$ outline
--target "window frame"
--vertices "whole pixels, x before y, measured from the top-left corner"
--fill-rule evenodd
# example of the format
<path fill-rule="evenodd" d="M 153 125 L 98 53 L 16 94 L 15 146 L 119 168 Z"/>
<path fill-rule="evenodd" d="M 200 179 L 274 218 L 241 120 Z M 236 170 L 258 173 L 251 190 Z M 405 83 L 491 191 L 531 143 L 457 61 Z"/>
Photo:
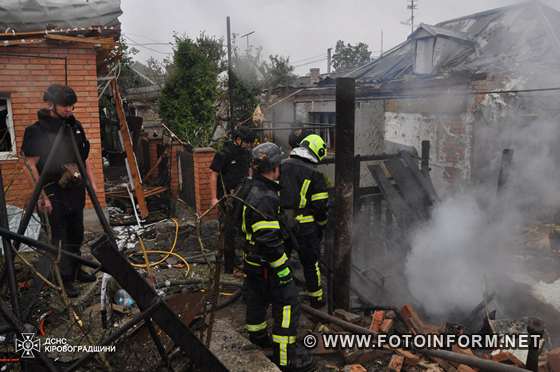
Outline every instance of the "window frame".
<path fill-rule="evenodd" d="M 15 126 L 13 118 L 12 103 L 10 94 L 0 93 L 0 100 L 6 101 L 7 110 L 6 125 L 11 138 L 12 151 L 0 151 L 0 161 L 13 160 L 17 159 L 17 152 L 15 132 Z"/>

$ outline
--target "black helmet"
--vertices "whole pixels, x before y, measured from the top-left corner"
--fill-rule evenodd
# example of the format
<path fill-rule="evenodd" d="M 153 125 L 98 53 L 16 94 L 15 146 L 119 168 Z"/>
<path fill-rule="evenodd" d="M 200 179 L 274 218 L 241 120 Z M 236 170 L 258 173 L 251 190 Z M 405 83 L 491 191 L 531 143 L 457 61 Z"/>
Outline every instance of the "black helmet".
<path fill-rule="evenodd" d="M 240 126 L 232 132 L 232 137 L 235 141 L 236 138 L 240 138 L 242 142 L 249 143 L 254 143 L 256 137 L 254 131 L 253 131 L 249 128 L 245 126 Z"/>
<path fill-rule="evenodd" d="M 253 166 L 256 172 L 259 173 L 267 172 L 274 169 L 275 167 L 279 166 L 281 162 L 284 157 L 284 153 L 280 147 L 273 143 L 269 142 L 265 142 L 255 147 L 252 151 Z"/>
<path fill-rule="evenodd" d="M 314 133 L 311 129 L 305 128 L 306 129 L 292 130 L 291 132 L 288 139 L 290 147 L 293 148 L 299 147 L 302 140 L 309 135 Z"/>
<path fill-rule="evenodd" d="M 56 105 L 65 106 L 70 106 L 74 105 L 77 101 L 77 96 L 74 90 L 68 86 L 57 84 L 51 84 L 44 93 L 43 98 L 44 102 L 51 102 Z"/>

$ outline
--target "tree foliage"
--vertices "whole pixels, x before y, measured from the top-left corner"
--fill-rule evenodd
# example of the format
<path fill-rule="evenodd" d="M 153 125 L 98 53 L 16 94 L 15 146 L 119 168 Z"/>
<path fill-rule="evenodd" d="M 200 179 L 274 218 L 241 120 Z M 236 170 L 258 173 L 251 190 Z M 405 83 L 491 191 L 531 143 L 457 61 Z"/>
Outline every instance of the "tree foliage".
<path fill-rule="evenodd" d="M 340 39 L 336 44 L 335 51 L 332 57 L 332 63 L 335 70 L 342 70 L 356 67 L 368 63 L 371 59 L 371 53 L 367 44 L 361 42 L 355 45 L 351 45 L 350 43 L 346 44 Z"/>
<path fill-rule="evenodd" d="M 215 122 L 217 101 L 219 94 L 219 75 L 224 69 L 224 53 L 222 40 L 202 34 L 198 38 L 192 39 L 186 36 L 175 35 L 175 45 L 172 63 L 169 67 L 166 80 L 159 101 L 160 117 L 173 129 L 176 134 L 194 146 L 207 145 L 211 138 Z"/>
<path fill-rule="evenodd" d="M 259 101 L 258 97 L 263 90 L 292 84 L 296 78 L 295 74 L 293 73 L 294 67 L 290 65 L 289 58 L 276 55 L 270 55 L 268 60 L 262 61 L 260 57 L 261 50 L 257 49 L 255 54 L 246 53 L 240 55 L 236 49 L 234 54 L 233 63 L 232 90 L 233 94 L 233 113 L 232 118 L 234 123 L 244 122 L 251 117 Z"/>

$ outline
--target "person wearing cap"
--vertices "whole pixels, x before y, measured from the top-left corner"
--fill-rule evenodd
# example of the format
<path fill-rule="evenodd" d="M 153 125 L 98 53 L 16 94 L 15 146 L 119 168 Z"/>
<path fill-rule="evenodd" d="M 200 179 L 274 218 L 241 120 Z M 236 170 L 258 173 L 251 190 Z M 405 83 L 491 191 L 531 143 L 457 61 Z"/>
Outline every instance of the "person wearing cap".
<path fill-rule="evenodd" d="M 323 230 L 327 223 L 328 217 L 328 199 L 327 184 L 324 175 L 317 169 L 317 165 L 327 156 L 327 150 L 325 142 L 319 135 L 309 134 L 290 152 L 290 157 L 282 162 L 280 183 L 281 187 L 280 196 L 280 203 L 284 216 L 283 220 L 297 242 L 296 247 L 303 269 L 306 282 L 307 292 L 311 306 L 318 308 L 323 306 L 325 302 L 324 294 L 321 282 L 321 272 L 319 263 L 320 251 Z"/>
<path fill-rule="evenodd" d="M 250 150 L 254 143 L 255 139 L 254 133 L 249 128 L 241 127 L 233 131 L 232 136 L 232 140 L 225 142 L 221 150 L 215 154 L 210 167 L 211 171 L 210 188 L 211 205 L 214 206 L 224 195 L 234 193 L 249 175 L 250 170 L 251 154 Z M 228 205 L 222 205 L 220 208 L 220 214 L 219 218 L 223 233 L 224 249 L 224 272 L 229 273 L 233 273 L 235 258 L 236 238 L 237 234 L 235 229 L 236 221 L 234 221 L 233 208 Z"/>
<path fill-rule="evenodd" d="M 73 114 L 77 98 L 73 89 L 65 85 L 51 84 L 45 92 L 43 99 L 48 106 L 38 111 L 38 120 L 25 129 L 22 146 L 22 153 L 31 170 L 34 183 L 39 179 L 39 175 L 46 172 L 47 176 L 38 204 L 39 210 L 47 214 L 52 236 L 52 244 L 74 254 L 80 255 L 81 247 L 84 236 L 83 211 L 85 206 L 85 185 L 78 167 L 70 135 L 74 136 L 82 159 L 86 165 L 87 174 L 95 191 L 96 189 L 93 169 L 88 159 L 90 145 L 82 126 Z M 92 282 L 96 280 L 95 276 L 84 271 L 77 262 L 65 255 L 61 256 L 60 271 L 65 289 L 69 297 L 78 297 L 79 291 L 74 285 L 75 281 L 84 282 Z M 65 127 L 62 140 L 57 148 L 52 148 L 60 127 Z M 46 161 L 51 150 L 55 151 L 53 161 L 49 169 L 45 169 Z"/>
<path fill-rule="evenodd" d="M 273 353 L 273 360 L 283 371 L 307 371 L 312 364 L 310 356 L 304 352 L 296 341 L 300 306 L 297 289 L 292 276 L 292 270 L 289 264 L 279 220 L 279 195 L 280 187 L 277 181 L 280 176 L 280 165 L 285 153 L 275 144 L 268 142 L 257 146 L 252 150 L 253 166 L 253 176 L 248 193 L 242 208 L 241 228 L 246 240 L 244 251 L 244 271 L 246 275 L 246 326 L 251 342 L 262 347 L 270 346 L 272 340 Z M 268 305 L 272 305 L 272 316 L 273 320 L 272 339 L 268 334 L 266 317 Z"/>

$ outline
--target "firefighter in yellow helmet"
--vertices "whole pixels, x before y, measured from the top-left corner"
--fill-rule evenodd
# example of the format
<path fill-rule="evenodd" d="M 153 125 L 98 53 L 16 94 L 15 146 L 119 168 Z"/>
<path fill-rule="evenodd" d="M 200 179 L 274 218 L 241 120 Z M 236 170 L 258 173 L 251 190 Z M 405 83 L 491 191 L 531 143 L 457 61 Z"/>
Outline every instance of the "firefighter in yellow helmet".
<path fill-rule="evenodd" d="M 281 179 L 280 204 L 285 216 L 285 221 L 295 237 L 297 244 L 298 254 L 303 267 L 307 290 L 311 306 L 318 308 L 324 306 L 325 298 L 321 282 L 321 273 L 319 264 L 320 250 L 323 229 L 326 225 L 328 216 L 328 196 L 326 180 L 323 174 L 317 170 L 317 165 L 327 156 L 327 148 L 325 142 L 318 134 L 308 134 L 292 151 L 289 158 L 283 161 L 281 167 Z"/>

